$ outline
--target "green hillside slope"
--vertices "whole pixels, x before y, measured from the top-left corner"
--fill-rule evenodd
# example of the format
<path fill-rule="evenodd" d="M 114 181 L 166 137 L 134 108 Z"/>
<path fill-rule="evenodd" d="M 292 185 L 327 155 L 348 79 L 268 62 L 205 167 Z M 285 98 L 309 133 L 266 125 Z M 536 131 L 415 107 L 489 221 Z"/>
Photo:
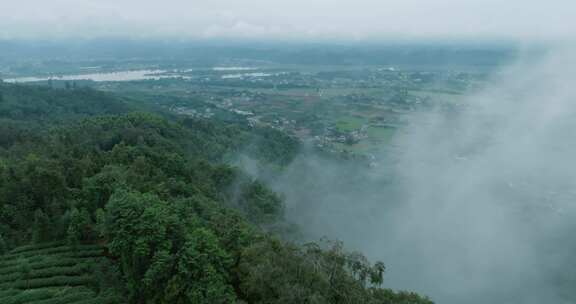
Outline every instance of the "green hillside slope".
<path fill-rule="evenodd" d="M 77 112 L 72 103 L 63 107 L 64 116 L 56 116 L 48 121 L 37 121 L 34 114 L 9 118 L 25 124 L 36 125 L 0 146 L 0 255 L 0 303 L 192 303 L 196 304 L 261 303 L 318 303 L 429 304 L 429 300 L 410 293 L 398 293 L 382 288 L 385 265 L 368 261 L 361 254 L 346 252 L 340 243 L 298 245 L 282 240 L 282 234 L 290 228 L 284 219 L 283 199 L 264 184 L 225 162 L 225 158 L 240 152 L 248 154 L 256 160 L 283 166 L 298 150 L 298 142 L 274 130 L 249 129 L 219 122 L 158 115 L 153 113 L 101 113 L 84 117 L 70 114 Z M 35 104 L 51 96 L 67 97 L 70 91 L 31 89 Z M 114 96 L 98 93 L 100 102 L 114 102 Z M 26 99 L 26 89 L 20 86 L 18 98 Z M 13 100 L 8 111 L 21 102 Z"/>

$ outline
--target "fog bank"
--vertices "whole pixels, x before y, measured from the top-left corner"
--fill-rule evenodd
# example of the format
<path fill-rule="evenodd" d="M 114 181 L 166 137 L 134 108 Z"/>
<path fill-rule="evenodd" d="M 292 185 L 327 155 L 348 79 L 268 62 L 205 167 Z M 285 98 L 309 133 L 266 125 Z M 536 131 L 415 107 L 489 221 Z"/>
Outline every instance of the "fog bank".
<path fill-rule="evenodd" d="M 576 221 L 576 166 L 573 160 L 576 156 L 576 89 L 571 76 L 576 57 L 568 51 L 559 51 L 538 62 L 520 62 L 499 74 L 485 90 L 465 97 L 458 106 L 423 110 L 412 115 L 410 124 L 398 132 L 392 145 L 382 147 L 379 167 L 367 168 L 320 158 L 305 153 L 291 165 L 282 177 L 273 182 L 275 188 L 286 195 L 288 218 L 300 226 L 308 239 L 315 239 L 322 236 L 343 240 L 349 248 L 360 250 L 370 258 L 384 261 L 387 267 L 384 286 L 413 290 L 428 295 L 438 303 L 570 303 L 576 300 L 571 288 L 576 282 L 572 265 L 576 263 L 574 252 L 576 243 L 572 235 Z"/>

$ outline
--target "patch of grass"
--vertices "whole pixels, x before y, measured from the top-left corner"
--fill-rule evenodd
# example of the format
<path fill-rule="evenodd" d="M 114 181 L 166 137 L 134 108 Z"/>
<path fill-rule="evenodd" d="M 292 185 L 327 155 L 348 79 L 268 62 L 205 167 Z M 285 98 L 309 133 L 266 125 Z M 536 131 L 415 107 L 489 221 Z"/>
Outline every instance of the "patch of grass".
<path fill-rule="evenodd" d="M 336 123 L 336 128 L 340 130 L 341 131 L 352 131 L 361 128 L 364 123 L 365 125 L 366 119 L 358 117 L 352 116 L 343 116 L 338 119 Z"/>
<path fill-rule="evenodd" d="M 396 128 L 390 127 L 378 127 L 372 126 L 368 128 L 368 134 L 370 141 L 384 142 L 386 143 L 391 141 L 396 132 Z"/>

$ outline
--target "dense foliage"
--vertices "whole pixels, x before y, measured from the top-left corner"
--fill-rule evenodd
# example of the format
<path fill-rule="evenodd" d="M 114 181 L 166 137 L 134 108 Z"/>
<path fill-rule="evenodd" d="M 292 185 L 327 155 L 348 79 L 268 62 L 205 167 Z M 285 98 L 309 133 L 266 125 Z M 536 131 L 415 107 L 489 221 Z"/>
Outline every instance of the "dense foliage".
<path fill-rule="evenodd" d="M 14 298 L 11 303 L 28 303 L 20 297 L 54 298 L 54 303 L 78 303 L 89 294 L 105 303 L 112 297 L 121 297 L 132 303 L 431 303 L 416 295 L 382 289 L 384 264 L 371 264 L 360 254 L 345 252 L 339 243 L 311 244 L 300 246 L 280 240 L 273 232 L 283 230 L 283 201 L 263 184 L 221 161 L 231 154 L 244 151 L 260 161 L 288 164 L 298 144 L 278 132 L 262 129 L 249 130 L 216 122 L 187 119 L 170 119 L 149 113 L 125 113 L 129 107 L 113 97 L 88 90 L 54 90 L 2 85 L 1 117 L 15 123 L 29 123 L 29 127 L 14 137 L 11 129 L 1 129 L 0 168 L 0 251 L 10 253 L 0 258 L 0 282 L 17 275 L 20 281 L 0 291 L 0 297 Z M 67 259 L 80 257 L 107 261 L 105 267 L 60 264 Z M 42 289 L 62 285 L 80 286 L 78 293 L 60 294 Z M 115 286 L 100 285 L 97 276 L 108 276 Z M 46 256 L 61 253 L 61 260 Z M 89 248 L 89 254 L 82 256 L 83 248 Z M 37 284 L 27 278 L 41 278 Z"/>

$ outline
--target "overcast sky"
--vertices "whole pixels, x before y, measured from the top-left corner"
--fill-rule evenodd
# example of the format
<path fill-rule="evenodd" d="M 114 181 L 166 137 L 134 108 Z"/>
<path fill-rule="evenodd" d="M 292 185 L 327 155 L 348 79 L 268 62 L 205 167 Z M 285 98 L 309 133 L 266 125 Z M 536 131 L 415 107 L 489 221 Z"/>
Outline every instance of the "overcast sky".
<path fill-rule="evenodd" d="M 331 0 L 0 0 L 0 38 L 106 37 L 115 36 L 149 37 L 156 36 L 207 38 L 306 39 L 437 38 L 489 38 L 529 40 L 533 39 L 540 40 L 569 39 L 576 36 L 576 0 Z"/>

